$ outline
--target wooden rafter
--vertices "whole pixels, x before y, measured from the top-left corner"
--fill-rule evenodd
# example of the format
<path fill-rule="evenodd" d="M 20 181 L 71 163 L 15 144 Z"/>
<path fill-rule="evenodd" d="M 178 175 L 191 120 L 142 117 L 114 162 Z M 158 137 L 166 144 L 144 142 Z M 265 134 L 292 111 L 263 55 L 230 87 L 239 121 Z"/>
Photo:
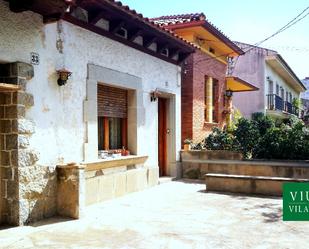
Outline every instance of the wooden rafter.
<path fill-rule="evenodd" d="M 60 19 L 66 20 L 81 27 L 120 42 L 124 44 L 174 64 L 178 64 L 180 61 L 172 59 L 176 53 L 180 52 L 180 59 L 187 58 L 186 54 L 194 52 L 194 47 L 179 39 L 178 39 L 171 34 L 152 24 L 147 19 L 115 1 L 105 0 L 75 0 L 70 5 L 72 10 L 75 8 L 79 7 L 88 12 L 88 22 L 81 20 L 69 13 L 64 12 L 68 6 L 68 1 L 64 0 L 5 0 L 9 3 L 11 11 L 18 12 L 29 10 L 39 14 L 43 16 L 44 23 L 54 22 Z M 110 30 L 105 30 L 94 25 L 102 18 L 106 19 L 109 23 Z M 127 31 L 127 39 L 118 36 L 117 33 L 123 26 Z M 142 46 L 133 42 L 138 36 L 143 36 L 143 44 Z M 153 42 L 158 42 L 158 51 L 153 51 L 149 48 Z M 164 56 L 160 53 L 167 47 L 170 49 L 169 53 L 169 57 Z M 179 48 L 176 52 L 175 48 Z"/>
<path fill-rule="evenodd" d="M 125 22 L 121 20 L 122 21 L 111 21 L 110 24 L 110 32 L 115 34 L 116 33 L 122 28 L 124 27 L 125 23 Z"/>
<path fill-rule="evenodd" d="M 168 49 L 168 45 L 170 44 L 164 43 L 166 44 L 158 45 L 158 47 L 157 52 L 160 53 L 161 53 L 166 49 Z"/>
<path fill-rule="evenodd" d="M 169 52 L 169 57 L 172 58 L 178 53 L 181 51 L 179 48 L 175 48 L 177 49 L 171 49 Z"/>
<path fill-rule="evenodd" d="M 139 36 L 143 34 L 143 31 L 140 29 L 136 29 L 136 30 L 129 32 L 128 39 L 129 41 L 133 41 Z"/>
<path fill-rule="evenodd" d="M 93 25 L 95 25 L 98 21 L 104 17 L 104 13 L 101 11 L 97 12 L 99 11 L 92 12 L 94 11 L 89 11 L 88 14 L 88 22 Z"/>
<path fill-rule="evenodd" d="M 155 36 L 148 38 L 144 37 L 144 43 L 143 44 L 145 48 L 149 48 L 151 45 L 153 43 L 157 41 L 157 37 L 153 37 Z"/>

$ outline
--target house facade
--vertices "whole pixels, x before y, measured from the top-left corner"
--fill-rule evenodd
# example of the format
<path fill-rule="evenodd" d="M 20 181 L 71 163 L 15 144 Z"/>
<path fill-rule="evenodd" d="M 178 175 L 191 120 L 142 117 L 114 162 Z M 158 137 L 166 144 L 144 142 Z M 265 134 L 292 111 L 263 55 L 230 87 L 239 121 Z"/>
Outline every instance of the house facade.
<path fill-rule="evenodd" d="M 186 139 L 191 139 L 196 143 L 201 141 L 211 132 L 214 127 L 218 127 L 223 128 L 227 123 L 229 119 L 231 110 L 231 96 L 226 95 L 226 91 L 248 91 L 255 90 L 255 87 L 246 82 L 234 77 L 226 77 L 228 59 L 243 54 L 243 51 L 230 40 L 224 34 L 208 21 L 203 13 L 189 14 L 168 16 L 164 16 L 151 19 L 164 28 L 171 30 L 181 37 L 195 44 L 199 49 L 185 60 L 182 72 L 181 102 L 182 106 L 182 142 Z"/>
<path fill-rule="evenodd" d="M 300 97 L 300 93 L 304 91 L 305 87 L 281 55 L 275 51 L 238 42 L 236 44 L 246 52 L 245 55 L 241 56 L 231 64 L 233 71 L 233 75 L 241 77 L 246 80 L 251 82 L 260 89 L 258 91 L 245 94 L 235 94 L 233 98 L 233 104 L 246 118 L 251 118 L 252 114 L 258 112 L 264 113 L 276 119 L 283 119 L 287 118 L 291 115 L 299 116 L 299 109 L 296 103 Z"/>
<path fill-rule="evenodd" d="M 160 28 L 141 15 L 118 2 L 110 1 L 87 1 L 79 2 L 58 0 L 54 1 L 0 1 L 0 111 L 1 151 L 0 224 L 20 225 L 57 214 L 78 218 L 81 214 L 83 206 L 157 185 L 159 174 L 176 176 L 181 146 L 181 70 L 180 63 L 196 49 L 191 44 Z"/>
<path fill-rule="evenodd" d="M 309 77 L 304 78 L 302 81 L 307 90 L 300 95 L 302 104 L 303 112 L 303 116 L 306 123 L 309 123 Z"/>

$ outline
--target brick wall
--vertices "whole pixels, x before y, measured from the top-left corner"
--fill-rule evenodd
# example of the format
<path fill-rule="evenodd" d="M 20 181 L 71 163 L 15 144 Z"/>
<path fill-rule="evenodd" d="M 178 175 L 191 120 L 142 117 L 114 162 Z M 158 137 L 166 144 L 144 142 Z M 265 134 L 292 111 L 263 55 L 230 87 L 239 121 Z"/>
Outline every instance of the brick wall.
<path fill-rule="evenodd" d="M 227 65 L 219 61 L 200 51 L 199 50 L 187 59 L 186 63 L 183 67 L 183 74 L 186 73 L 183 77 L 182 86 L 182 142 L 186 137 L 192 138 L 194 142 L 198 142 L 205 138 L 211 131 L 214 126 L 224 127 L 225 123 L 225 117 L 223 116 L 224 104 L 224 94 L 226 89 L 225 84 L 226 66 Z M 216 100 L 218 123 L 214 124 L 205 123 L 204 110 L 205 106 L 204 102 L 205 96 L 204 97 L 205 91 L 204 87 L 205 85 L 205 76 L 208 76 L 218 80 L 218 97 Z"/>
<path fill-rule="evenodd" d="M 193 110 L 193 89 L 192 85 L 193 75 L 193 57 L 191 54 L 186 61 L 184 63 L 182 71 L 182 77 L 181 98 L 181 112 L 182 138 L 182 142 L 187 138 L 188 138 L 192 139 L 193 135 L 193 114 L 192 116 Z"/>

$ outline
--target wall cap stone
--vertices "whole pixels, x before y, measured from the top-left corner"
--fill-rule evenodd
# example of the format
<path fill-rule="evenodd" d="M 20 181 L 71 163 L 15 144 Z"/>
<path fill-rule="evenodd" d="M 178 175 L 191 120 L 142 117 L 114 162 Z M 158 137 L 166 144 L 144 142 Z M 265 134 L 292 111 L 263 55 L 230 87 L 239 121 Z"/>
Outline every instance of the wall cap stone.
<path fill-rule="evenodd" d="M 81 165 L 76 163 L 69 163 L 67 164 L 61 164 L 56 166 L 56 168 L 67 170 L 76 169 L 85 169 L 86 167 L 85 165 Z"/>

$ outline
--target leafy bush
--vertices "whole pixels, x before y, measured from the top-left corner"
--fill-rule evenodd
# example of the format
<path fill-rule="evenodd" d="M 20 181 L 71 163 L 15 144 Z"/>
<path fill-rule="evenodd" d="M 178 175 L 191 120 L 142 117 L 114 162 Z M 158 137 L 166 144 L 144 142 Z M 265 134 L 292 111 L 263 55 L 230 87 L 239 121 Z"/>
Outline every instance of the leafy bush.
<path fill-rule="evenodd" d="M 259 133 L 259 136 L 263 136 L 266 132 L 269 129 L 275 127 L 275 123 L 270 117 L 266 116 L 262 113 L 254 113 L 252 116 L 252 120 L 253 124 L 257 129 Z"/>
<path fill-rule="evenodd" d="M 237 149 L 236 142 L 232 135 L 232 134 L 229 133 L 218 128 L 213 128 L 213 130 L 211 134 L 205 139 L 205 148 L 212 150 L 233 150 Z"/>
<path fill-rule="evenodd" d="M 251 121 L 244 118 L 241 118 L 238 122 L 237 127 L 233 133 L 237 142 L 238 142 L 240 150 L 243 154 L 245 158 L 247 158 L 251 157 L 253 149 L 256 144 L 259 137 L 259 131 L 256 126 L 254 122 Z"/>
<path fill-rule="evenodd" d="M 300 160 L 309 159 L 309 128 L 306 127 L 303 122 L 298 119 L 291 118 L 285 122 L 277 125 L 272 119 L 260 113 L 257 113 L 252 116 L 252 120 L 248 120 L 244 118 L 240 118 L 235 126 L 235 129 L 231 132 L 222 130 L 215 128 L 212 133 L 205 140 L 204 147 L 211 150 L 237 150 L 242 152 L 245 158 L 274 159 L 289 159 Z"/>
<path fill-rule="evenodd" d="M 264 135 L 259 140 L 254 148 L 253 153 L 253 157 L 256 158 L 260 158 L 277 159 L 281 158 L 282 159 L 286 159 L 286 156 L 284 143 L 287 139 L 287 133 L 285 129 L 280 128 L 276 127 L 271 127 L 273 128 L 268 129 Z"/>

